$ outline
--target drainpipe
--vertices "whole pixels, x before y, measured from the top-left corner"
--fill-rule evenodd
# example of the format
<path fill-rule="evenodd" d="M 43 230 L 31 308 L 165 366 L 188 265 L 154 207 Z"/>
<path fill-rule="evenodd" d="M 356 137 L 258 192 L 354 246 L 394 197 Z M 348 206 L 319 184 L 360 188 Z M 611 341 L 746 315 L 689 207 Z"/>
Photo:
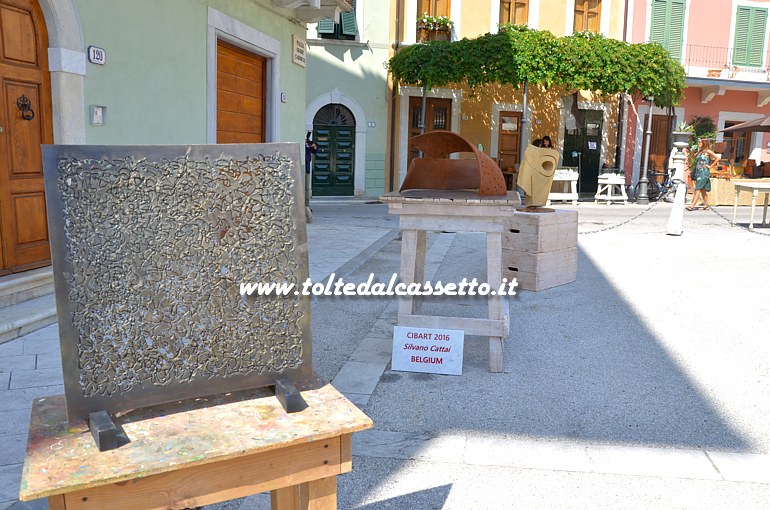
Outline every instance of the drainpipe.
<path fill-rule="evenodd" d="M 523 109 L 521 127 L 519 162 L 521 162 L 527 145 L 526 134 L 527 119 L 528 97 L 528 82 L 525 82 L 523 89 Z"/>
<path fill-rule="evenodd" d="M 393 82 L 391 89 L 390 141 L 389 176 L 389 192 L 395 191 L 396 187 L 396 174 L 395 170 L 396 164 L 395 146 L 396 128 L 396 122 L 397 116 L 396 111 L 397 89 L 397 84 Z M 401 34 L 400 22 L 402 15 L 402 0 L 396 0 L 396 6 L 395 29 L 395 41 L 393 44 L 394 56 L 400 48 Z"/>

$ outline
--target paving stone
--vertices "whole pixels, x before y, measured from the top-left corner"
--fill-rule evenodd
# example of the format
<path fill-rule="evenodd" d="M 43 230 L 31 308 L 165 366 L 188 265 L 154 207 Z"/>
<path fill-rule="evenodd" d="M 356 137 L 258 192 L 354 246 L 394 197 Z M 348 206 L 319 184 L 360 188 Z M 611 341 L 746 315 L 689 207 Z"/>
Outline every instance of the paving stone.
<path fill-rule="evenodd" d="M 344 396 L 360 409 L 363 409 L 368 403 L 372 395 L 368 394 L 348 393 L 344 393 Z"/>
<path fill-rule="evenodd" d="M 23 354 L 23 342 L 20 338 L 12 341 L 0 344 L 0 356 L 18 356 Z"/>
<path fill-rule="evenodd" d="M 7 465 L 0 465 L 0 501 L 14 501 L 18 499 L 23 463 Z"/>
<path fill-rule="evenodd" d="M 60 370 L 62 369 L 62 359 L 60 354 L 57 350 L 57 352 L 41 353 L 36 355 L 37 359 L 36 364 L 36 369 L 43 369 L 54 368 Z"/>
<path fill-rule="evenodd" d="M 0 437 L 2 437 L 24 433 L 28 430 L 30 418 L 30 411 L 26 409 L 15 409 L 17 410 L 5 411 L 0 411 Z"/>
<path fill-rule="evenodd" d="M 388 363 L 372 363 L 349 361 L 342 368 L 332 382 L 333 386 L 339 391 L 343 393 L 348 393 L 371 394 L 374 390 L 381 376 Z"/>
<path fill-rule="evenodd" d="M 382 337 L 374 337 L 366 336 L 350 356 L 350 361 L 375 362 L 382 362 L 387 363 L 390 361 L 392 353 L 392 343 L 391 339 Z"/>
<path fill-rule="evenodd" d="M 20 389 L 63 384 L 63 375 L 61 369 L 54 368 L 48 369 L 26 370 L 16 370 L 12 373 L 10 389 Z"/>
<path fill-rule="evenodd" d="M 34 370 L 36 367 L 36 362 L 35 355 L 22 355 L 20 356 L 0 356 L 0 372 L 10 372 L 18 370 Z"/>
<path fill-rule="evenodd" d="M 586 450 L 591 466 L 591 472 L 634 475 L 641 476 L 660 476 L 677 478 L 721 480 L 721 477 L 703 451 L 690 449 L 656 448 L 637 446 L 599 445 L 586 445 Z"/>
<path fill-rule="evenodd" d="M 48 330 L 48 328 L 44 328 L 44 330 L 39 330 L 23 337 L 24 348 L 24 354 L 55 353 L 59 352 L 60 346 L 58 332 L 49 330 L 45 333 L 40 333 L 40 331 Z"/>
<path fill-rule="evenodd" d="M 53 386 L 35 387 L 20 389 L 11 389 L 0 393 L 0 404 L 3 410 L 18 410 L 22 409 L 30 411 L 33 399 L 41 397 L 59 395 L 64 394 L 64 389 L 62 385 L 57 385 Z"/>
<path fill-rule="evenodd" d="M 9 372 L 0 372 L 0 392 L 4 391 L 9 389 L 10 383 L 10 379 L 11 373 Z"/>
<path fill-rule="evenodd" d="M 14 464 L 23 463 L 25 457 L 27 438 L 27 433 L 26 431 L 22 434 L 16 434 L 3 437 L 0 441 L 0 465 Z"/>

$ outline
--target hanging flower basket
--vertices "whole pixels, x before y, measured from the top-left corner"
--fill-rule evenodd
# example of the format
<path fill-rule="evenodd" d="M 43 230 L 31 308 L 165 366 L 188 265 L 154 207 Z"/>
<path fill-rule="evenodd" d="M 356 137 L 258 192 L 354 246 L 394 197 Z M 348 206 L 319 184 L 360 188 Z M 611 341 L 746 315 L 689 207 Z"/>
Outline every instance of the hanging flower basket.
<path fill-rule="evenodd" d="M 451 40 L 451 31 L 454 24 L 447 16 L 432 16 L 426 13 L 417 18 L 417 41 L 419 42 Z"/>

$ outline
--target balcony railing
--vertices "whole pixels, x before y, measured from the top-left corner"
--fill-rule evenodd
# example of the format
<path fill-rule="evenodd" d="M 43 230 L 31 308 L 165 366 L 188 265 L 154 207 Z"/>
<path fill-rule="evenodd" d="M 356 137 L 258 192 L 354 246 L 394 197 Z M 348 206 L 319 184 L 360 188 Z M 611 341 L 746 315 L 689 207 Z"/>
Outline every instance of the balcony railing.
<path fill-rule="evenodd" d="M 697 45 L 686 45 L 683 63 L 687 76 L 707 77 L 753 81 L 768 81 L 768 59 L 770 52 L 763 52 L 760 66 L 750 66 L 734 64 L 733 59 L 734 47 L 724 47 Z"/>

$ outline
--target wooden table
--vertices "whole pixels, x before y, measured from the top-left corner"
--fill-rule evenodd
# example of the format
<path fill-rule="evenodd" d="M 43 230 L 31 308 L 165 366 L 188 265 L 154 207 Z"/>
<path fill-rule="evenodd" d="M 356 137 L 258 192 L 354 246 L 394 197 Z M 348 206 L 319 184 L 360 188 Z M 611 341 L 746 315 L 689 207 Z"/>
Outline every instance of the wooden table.
<path fill-rule="evenodd" d="M 507 197 L 480 197 L 477 192 L 427 190 L 410 190 L 403 193 L 392 193 L 381 196 L 380 200 L 388 204 L 390 214 L 399 214 L 402 233 L 401 266 L 400 281 L 407 284 L 424 281 L 426 246 L 426 230 L 440 231 L 445 230 L 455 231 L 486 232 L 487 283 L 494 289 L 498 289 L 502 279 L 502 235 L 520 200 L 517 192 L 508 192 Z M 398 326 L 453 329 L 463 330 L 467 335 L 489 336 L 489 371 L 494 372 L 503 372 L 503 345 L 509 331 L 508 309 L 503 295 L 488 296 L 488 319 L 420 315 L 420 302 L 411 296 L 398 296 Z M 457 283 L 466 275 L 458 275 Z"/>
<path fill-rule="evenodd" d="M 223 397 L 202 398 L 188 403 L 157 406 L 130 412 L 116 418 L 116 425 L 124 430 L 130 442 L 110 451 L 99 452 L 84 423 L 67 424 L 63 396 L 36 399 L 33 404 L 28 444 L 19 499 L 28 500 L 47 497 L 51 510 L 106 509 L 179 509 L 196 507 L 271 490 L 272 509 L 337 509 L 336 475 L 352 470 L 351 434 L 372 427 L 370 419 L 329 384 L 319 389 L 301 392 L 309 407 L 300 413 L 286 414 L 277 399 L 265 388 Z"/>
<path fill-rule="evenodd" d="M 762 226 L 766 226 L 767 222 L 768 200 L 770 192 L 770 182 L 757 182 L 737 180 L 733 180 L 733 184 L 735 189 L 735 197 L 732 223 L 733 227 L 736 223 L 739 194 L 742 191 L 750 191 L 752 197 L 750 214 L 749 231 L 753 230 L 754 217 L 756 204 L 758 193 L 765 193 Z"/>
<path fill-rule="evenodd" d="M 577 183 L 579 178 L 579 174 L 577 170 L 569 169 L 556 169 L 551 191 L 549 194 L 546 206 L 550 206 L 552 201 L 571 201 L 573 206 L 578 204 L 579 196 L 577 189 Z"/>

